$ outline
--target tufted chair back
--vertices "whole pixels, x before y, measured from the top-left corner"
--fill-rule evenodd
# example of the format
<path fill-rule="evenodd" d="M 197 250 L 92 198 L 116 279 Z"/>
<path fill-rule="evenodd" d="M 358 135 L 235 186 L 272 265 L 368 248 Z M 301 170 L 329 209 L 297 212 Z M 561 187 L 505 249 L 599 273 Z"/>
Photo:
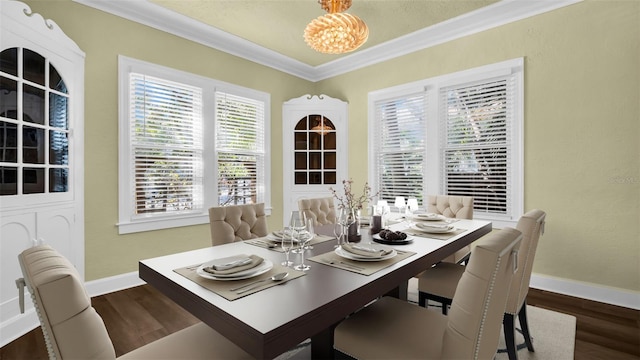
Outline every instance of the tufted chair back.
<path fill-rule="evenodd" d="M 498 346 L 504 311 L 512 278 L 517 265 L 516 258 L 522 237 L 521 231 L 510 228 L 505 228 L 499 231 L 491 233 L 479 241 L 472 254 L 471 259 L 458 283 L 449 313 L 447 326 L 442 343 L 442 359 L 493 359 Z"/>
<path fill-rule="evenodd" d="M 427 212 L 440 214 L 449 218 L 466 219 L 473 220 L 473 197 L 438 195 L 428 195 L 426 207 Z M 442 260 L 443 262 L 458 263 L 464 262 L 469 258 L 471 247 L 469 246 L 465 246 L 452 255 Z"/>
<path fill-rule="evenodd" d="M 212 246 L 266 236 L 268 234 L 266 216 L 264 209 L 264 203 L 237 205 L 231 206 L 215 207 L 209 208 L 209 212 Z"/>
<path fill-rule="evenodd" d="M 298 203 L 299 210 L 304 212 L 307 218 L 307 219 L 314 219 L 314 225 L 335 224 L 336 222 L 336 212 L 333 197 L 326 197 L 324 198 L 300 199 Z"/>
<path fill-rule="evenodd" d="M 523 235 L 523 239 L 520 251 L 519 250 L 518 261 L 519 266 L 518 270 L 514 275 L 507 305 L 505 312 L 514 315 L 518 314 L 524 303 L 529 289 L 532 268 L 539 238 L 543 232 L 546 214 L 543 210 L 534 209 L 521 216 L 516 227 Z"/>
<path fill-rule="evenodd" d="M 115 359 L 115 353 L 112 343 L 102 319 L 92 306 L 79 274 L 72 264 L 65 258 L 48 245 L 41 245 L 24 250 L 18 257 L 26 285 L 32 296 L 34 305 L 39 316 L 49 355 L 51 359 Z"/>
<path fill-rule="evenodd" d="M 473 197 L 467 196 L 432 195 L 427 197 L 427 204 L 426 208 L 427 212 L 440 214 L 449 218 L 466 219 L 473 219 Z"/>

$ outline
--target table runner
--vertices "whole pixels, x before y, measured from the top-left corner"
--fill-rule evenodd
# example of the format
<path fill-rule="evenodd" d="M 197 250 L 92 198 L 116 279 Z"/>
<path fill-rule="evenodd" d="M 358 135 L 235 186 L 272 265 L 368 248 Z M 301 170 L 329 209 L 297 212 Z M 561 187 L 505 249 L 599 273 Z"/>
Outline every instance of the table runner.
<path fill-rule="evenodd" d="M 248 244 L 260 247 L 269 249 L 270 250 L 279 252 L 284 253 L 284 252 L 279 242 L 273 241 L 266 237 L 262 237 L 248 240 L 243 241 Z M 309 245 L 313 246 L 313 245 L 327 241 L 333 240 L 337 239 L 334 237 L 316 234 L 313 239 L 309 241 Z"/>
<path fill-rule="evenodd" d="M 263 274 L 248 279 L 227 281 L 221 281 L 203 278 L 196 273 L 196 269 L 202 264 L 198 264 L 172 270 L 175 272 L 193 281 L 203 287 L 225 298 L 230 301 L 261 291 L 274 286 L 280 285 L 307 274 L 305 272 L 286 267 L 276 263 L 271 270 Z M 287 272 L 290 274 L 283 280 L 278 282 L 270 281 L 266 281 L 262 283 L 254 289 L 239 294 L 231 289 L 263 279 L 267 279 L 276 274 L 282 272 Z"/>
<path fill-rule="evenodd" d="M 393 258 L 381 261 L 357 261 L 344 258 L 332 251 L 306 259 L 307 260 L 326 265 L 365 275 L 370 275 L 378 271 L 405 259 L 417 253 L 414 252 L 397 250 L 397 255 Z"/>

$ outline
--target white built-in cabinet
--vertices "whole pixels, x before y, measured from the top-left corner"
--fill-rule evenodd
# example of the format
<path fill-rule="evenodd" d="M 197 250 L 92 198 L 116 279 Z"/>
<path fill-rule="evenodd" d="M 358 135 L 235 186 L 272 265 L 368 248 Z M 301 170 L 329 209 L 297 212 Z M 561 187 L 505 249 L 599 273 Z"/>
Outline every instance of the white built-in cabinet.
<path fill-rule="evenodd" d="M 298 200 L 304 198 L 331 197 L 330 186 L 339 191 L 343 189 L 342 180 L 348 179 L 348 103 L 342 100 L 325 95 L 306 95 L 283 102 L 283 216 L 284 226 L 288 225 L 290 211 L 298 209 Z"/>
<path fill-rule="evenodd" d="M 39 322 L 27 295 L 25 315 L 20 313 L 18 291 L 15 281 L 22 276 L 17 257 L 23 250 L 36 244 L 49 244 L 69 259 L 84 277 L 83 134 L 84 90 L 84 53 L 54 22 L 32 12 L 28 5 L 17 1 L 0 1 L 0 234 L 0 347 L 35 327 Z"/>

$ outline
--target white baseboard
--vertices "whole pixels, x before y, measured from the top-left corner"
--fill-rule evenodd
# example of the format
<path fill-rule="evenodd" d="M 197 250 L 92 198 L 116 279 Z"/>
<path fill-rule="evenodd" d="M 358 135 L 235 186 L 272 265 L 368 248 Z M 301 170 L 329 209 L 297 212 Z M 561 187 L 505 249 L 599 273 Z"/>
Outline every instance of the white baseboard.
<path fill-rule="evenodd" d="M 143 280 L 139 278 L 138 271 L 127 273 L 91 281 L 85 283 L 86 289 L 90 297 L 98 296 L 145 284 Z"/>
<path fill-rule="evenodd" d="M 640 293 L 614 288 L 610 288 L 588 283 L 584 283 L 566 279 L 558 278 L 537 274 L 532 274 L 530 285 L 533 288 L 591 300 L 614 305 L 640 310 Z M 87 294 L 93 297 L 145 284 L 138 276 L 138 271 L 86 282 Z M 22 315 L 13 318 L 0 324 L 0 347 L 5 345 L 37 327 L 39 322 L 35 312 L 32 307 Z M 28 302 L 29 296 L 24 298 Z"/>
<path fill-rule="evenodd" d="M 638 310 L 640 310 L 640 292 L 634 292 L 622 289 L 602 286 L 590 283 L 586 283 L 582 282 L 533 273 L 530 282 L 530 287 L 538 289 L 562 294 L 575 297 Z"/>
<path fill-rule="evenodd" d="M 34 308 L 32 307 L 29 309 L 25 309 L 25 313 L 21 314 L 1 323 L 0 324 L 0 347 L 3 347 L 13 341 L 37 327 L 40 323 Z M 25 297 L 25 302 L 30 302 L 29 297 Z"/>

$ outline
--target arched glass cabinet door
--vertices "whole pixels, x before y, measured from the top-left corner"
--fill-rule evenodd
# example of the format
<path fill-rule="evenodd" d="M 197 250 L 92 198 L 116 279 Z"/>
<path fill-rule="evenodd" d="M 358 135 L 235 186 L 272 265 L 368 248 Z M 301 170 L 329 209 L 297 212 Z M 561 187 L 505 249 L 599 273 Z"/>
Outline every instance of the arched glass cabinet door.
<path fill-rule="evenodd" d="M 320 114 L 311 114 L 304 117 L 298 121 L 294 129 L 294 181 L 295 185 L 335 185 L 337 180 L 337 164 L 336 127 L 330 119 Z"/>
<path fill-rule="evenodd" d="M 41 55 L 27 48 L 13 47 L 0 51 L 0 196 L 31 194 L 64 193 L 69 191 L 69 93 L 64 80 L 54 65 Z"/>

